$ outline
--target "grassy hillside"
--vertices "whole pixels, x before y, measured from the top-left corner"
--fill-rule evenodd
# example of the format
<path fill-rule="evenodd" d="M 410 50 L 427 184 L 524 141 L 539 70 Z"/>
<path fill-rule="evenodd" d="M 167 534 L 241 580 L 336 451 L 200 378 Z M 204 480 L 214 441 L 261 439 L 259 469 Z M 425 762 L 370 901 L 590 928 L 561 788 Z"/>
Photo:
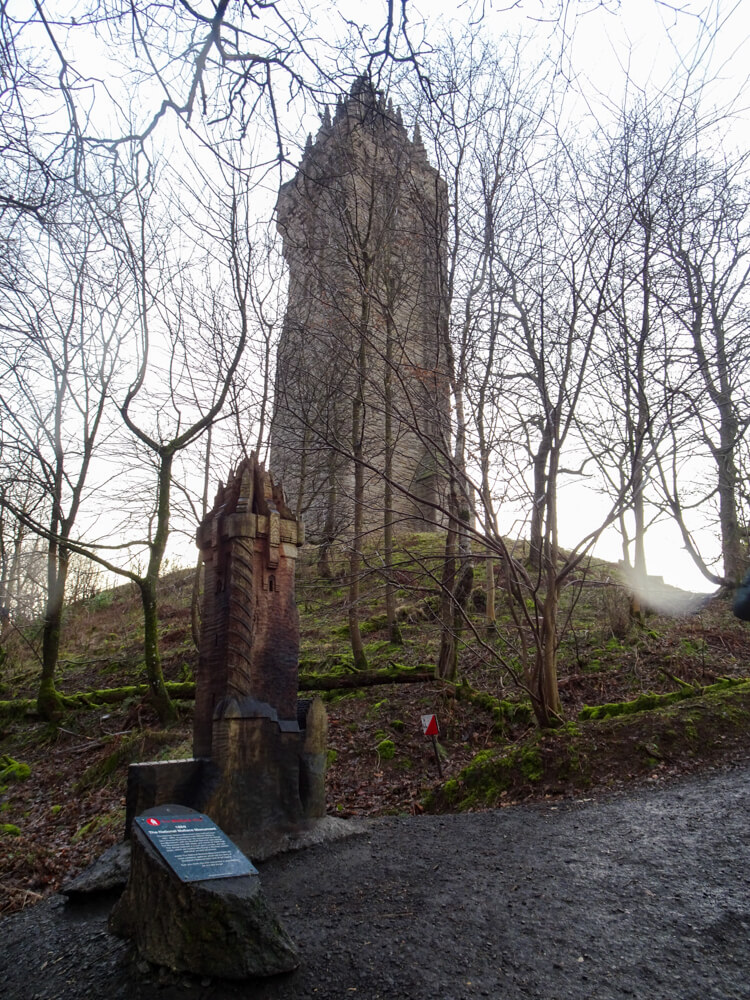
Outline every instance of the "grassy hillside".
<path fill-rule="evenodd" d="M 560 650 L 560 687 L 567 725 L 555 733 L 538 734 L 523 695 L 493 654 L 506 651 L 507 613 L 500 607 L 497 630 L 488 632 L 481 609 L 484 566 L 480 553 L 470 611 L 472 629 L 465 630 L 458 686 L 433 681 L 383 685 L 326 694 L 330 719 L 328 809 L 341 816 L 489 807 L 532 797 L 584 794 L 636 780 L 661 781 L 668 775 L 744 755 L 750 723 L 750 684 L 736 683 L 750 674 L 750 629 L 732 617 L 727 602 L 717 599 L 693 615 L 678 619 L 650 614 L 643 624 L 628 624 L 625 593 L 612 584 L 612 566 L 592 564 Z M 0 713 L 0 912 L 9 912 L 37 900 L 122 835 L 126 767 L 129 761 L 190 756 L 192 701 L 179 701 L 179 723 L 162 732 L 137 689 L 122 701 L 108 705 L 96 697 L 52 728 L 27 714 Z M 136 591 L 124 585 L 67 608 L 58 686 L 67 694 L 136 685 L 143 680 L 141 611 Z M 379 552 L 370 550 L 361 613 L 369 665 L 373 670 L 396 665 L 431 670 L 439 648 L 438 591 L 433 575 L 440 562 L 440 538 L 416 534 L 403 540 L 397 573 L 403 645 L 389 643 L 383 615 Z M 309 686 L 314 674 L 351 673 L 343 556 L 331 581 L 318 579 L 312 553 L 302 558 L 298 576 L 302 672 Z M 167 680 L 191 681 L 197 656 L 190 635 L 191 573 L 178 571 L 164 579 L 161 592 L 162 650 Z M 6 654 L 0 665 L 0 701 L 34 698 L 38 673 L 39 622 L 5 630 L 0 642 Z M 421 734 L 420 715 L 438 714 L 443 781 L 439 778 L 432 746 Z M 583 706 L 611 706 L 591 712 Z"/>

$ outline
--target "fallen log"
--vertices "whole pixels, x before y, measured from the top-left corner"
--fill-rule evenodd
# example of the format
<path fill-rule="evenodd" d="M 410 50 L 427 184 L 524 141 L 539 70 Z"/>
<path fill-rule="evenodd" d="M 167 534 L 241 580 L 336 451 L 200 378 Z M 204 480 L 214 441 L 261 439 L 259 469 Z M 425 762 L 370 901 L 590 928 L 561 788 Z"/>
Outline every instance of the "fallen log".
<path fill-rule="evenodd" d="M 348 689 L 354 689 L 390 683 L 418 683 L 429 682 L 435 679 L 432 670 L 416 670 L 390 669 L 375 671 L 361 671 L 344 674 L 313 675 L 315 674 L 300 675 L 298 686 L 299 691 L 328 691 Z"/>
<path fill-rule="evenodd" d="M 434 680 L 434 672 L 428 668 L 424 670 L 390 668 L 382 670 L 357 672 L 322 674 L 303 674 L 299 676 L 298 691 L 329 691 L 358 689 L 382 684 L 401 683 L 422 683 Z M 69 709 L 94 708 L 117 704 L 129 698 L 146 696 L 148 689 L 146 685 L 132 685 L 117 688 L 101 689 L 59 696 L 63 706 Z M 8 718 L 26 716 L 33 717 L 37 715 L 36 699 L 16 699 L 0 702 L 0 717 Z M 192 700 L 195 696 L 195 682 L 166 682 L 165 686 L 171 698 L 181 700 Z"/>
<path fill-rule="evenodd" d="M 98 689 L 70 694 L 58 693 L 63 708 L 68 709 L 97 708 L 120 703 L 129 698 L 144 697 L 148 694 L 148 685 L 129 685 L 116 688 Z M 32 717 L 37 716 L 37 700 L 33 698 L 0 701 L 0 717 L 12 718 L 25 716 Z M 195 682 L 166 682 L 165 686 L 172 699 L 189 700 L 195 698 Z"/>

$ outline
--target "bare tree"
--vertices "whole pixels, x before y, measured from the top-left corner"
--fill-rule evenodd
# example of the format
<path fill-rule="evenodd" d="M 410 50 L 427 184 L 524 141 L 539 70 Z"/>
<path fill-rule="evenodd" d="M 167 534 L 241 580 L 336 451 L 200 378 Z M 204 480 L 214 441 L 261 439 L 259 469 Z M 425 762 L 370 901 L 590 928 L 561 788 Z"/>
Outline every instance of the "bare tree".
<path fill-rule="evenodd" d="M 635 579 L 646 577 L 645 538 L 648 507 L 657 520 L 667 511 L 681 531 L 686 547 L 710 581 L 731 586 L 742 576 L 744 557 L 738 521 L 738 453 L 746 427 L 744 381 L 748 360 L 739 331 L 744 328 L 747 305 L 747 201 L 744 158 L 722 161 L 714 116 L 702 114 L 694 99 L 678 94 L 673 98 L 664 95 L 658 105 L 642 101 L 623 115 L 607 173 L 617 178 L 626 196 L 623 206 L 623 249 L 613 296 L 607 371 L 620 385 L 608 401 L 615 411 L 599 422 L 603 432 L 588 431 L 603 473 L 616 474 L 610 485 L 617 492 L 625 481 L 630 482 Z M 712 571 L 690 532 L 691 512 L 700 508 L 705 522 L 715 497 L 724 572 Z M 627 562 L 630 538 L 623 518 L 622 529 Z M 601 386 L 610 393 L 615 384 L 610 376 Z"/>
<path fill-rule="evenodd" d="M 286 110 L 291 104 L 320 103 L 321 97 L 346 90 L 354 77 L 341 81 L 355 58 L 376 76 L 393 63 L 408 63 L 419 73 L 418 55 L 421 44 L 421 21 L 413 22 L 407 0 L 387 0 L 373 28 L 359 26 L 334 4 L 312 7 L 301 0 L 199 0 L 195 3 L 109 0 L 69 14 L 40 3 L 18 12 L 9 5 L 2 6 L 3 52 L 19 67 L 33 47 L 40 55 L 39 64 L 14 73 L 10 87 L 19 93 L 27 71 L 42 78 L 57 95 L 56 143 L 70 152 L 71 175 L 79 189 L 90 190 L 90 155 L 128 149 L 134 143 L 145 146 L 169 120 L 177 120 L 221 157 L 218 140 L 228 137 L 239 146 L 260 117 L 270 123 L 272 145 L 266 166 L 283 163 L 287 158 Z M 100 52 L 117 69 L 108 80 L 93 79 L 86 61 L 89 52 Z M 29 191 L 28 206 L 32 211 L 39 204 L 38 191 Z M 49 166 L 44 154 L 38 165 L 43 175 Z M 346 66 L 342 67 L 342 51 L 347 53 Z"/>
<path fill-rule="evenodd" d="M 712 164 L 699 156 L 686 159 L 668 230 L 669 252 L 679 280 L 679 292 L 668 304 L 677 328 L 686 336 L 691 356 L 691 380 L 682 390 L 695 427 L 695 442 L 710 458 L 714 469 L 712 494 L 716 499 L 723 568 L 721 576 L 710 572 L 691 540 L 680 507 L 678 491 L 666 491 L 689 549 L 708 578 L 733 589 L 744 573 L 746 560 L 739 524 L 739 447 L 750 423 L 747 391 L 750 357 L 745 338 L 750 306 L 750 194 L 743 161 Z"/>
<path fill-rule="evenodd" d="M 208 289 L 194 296 L 188 268 L 180 266 L 178 249 L 165 240 L 165 219 L 154 218 L 151 202 L 154 177 L 149 169 L 142 181 L 133 185 L 133 218 L 124 217 L 120 231 L 122 255 L 128 266 L 135 295 L 138 327 L 138 363 L 134 377 L 119 406 L 123 422 L 140 447 L 151 457 L 156 481 L 151 503 L 145 571 L 127 570 L 126 575 L 139 587 L 144 615 L 144 656 L 151 699 L 162 723 L 173 717 L 173 709 L 164 682 L 158 643 L 158 584 L 170 529 L 175 458 L 204 434 L 222 411 L 247 342 L 249 325 L 250 265 L 245 249 L 245 222 L 239 197 L 230 198 L 225 243 L 234 307 L 228 323 L 224 318 L 225 307 Z"/>
<path fill-rule="evenodd" d="M 470 534 L 465 528 L 474 510 L 474 487 L 467 472 L 473 420 L 482 422 L 489 411 L 480 403 L 468 410 L 476 383 L 472 366 L 481 368 L 478 345 L 487 318 L 492 290 L 492 250 L 496 222 L 510 191 L 514 160 L 522 156 L 539 120 L 529 86 L 533 75 L 522 72 L 521 46 L 501 52 L 474 33 L 463 37 L 443 39 L 438 60 L 427 61 L 434 99 L 430 101 L 420 89 L 406 86 L 405 99 L 420 119 L 422 132 L 448 188 L 444 204 L 446 237 L 436 243 L 447 262 L 441 263 L 443 315 L 439 328 L 441 361 L 448 380 L 452 405 L 452 428 L 434 446 L 442 456 L 447 483 L 444 513 L 447 529 L 445 550 L 440 583 L 442 633 L 437 672 L 443 677 L 455 678 L 465 603 L 474 582 Z M 479 510 L 492 522 L 493 514 L 487 487 L 490 475 L 488 459 L 483 465 L 484 478 L 479 487 L 485 493 Z M 494 594 L 490 591 L 487 615 L 493 616 Z M 490 568 L 487 581 L 495 580 Z"/>
<path fill-rule="evenodd" d="M 448 60 L 456 58 L 452 81 L 439 89 L 446 95 L 444 109 L 434 109 L 441 161 L 446 164 L 453 194 L 452 253 L 448 279 L 454 309 L 451 340 L 454 412 L 457 420 L 452 456 L 455 480 L 475 517 L 469 516 L 455 490 L 453 505 L 454 532 L 448 531 L 447 572 L 443 574 L 444 622 L 450 621 L 454 643 L 462 623 L 460 578 L 450 573 L 451 560 L 458 557 L 457 539 L 475 537 L 490 555 L 488 588 L 494 584 L 493 558 L 497 558 L 514 629 L 499 636 L 492 653 L 528 692 L 540 725 L 555 725 L 561 716 L 557 682 L 557 651 L 566 623 L 561 607 L 563 591 L 572 596 L 564 602 L 567 615 L 575 598 L 577 569 L 616 511 L 620 496 L 599 524 L 587 524 L 578 545 L 564 553 L 560 542 L 558 523 L 559 494 L 564 482 L 580 479 L 586 458 L 577 423 L 586 409 L 594 374 L 591 361 L 609 306 L 607 288 L 618 250 L 618 233 L 609 233 L 606 225 L 615 192 L 591 190 L 572 142 L 557 127 L 550 95 L 530 76 L 469 38 L 462 53 L 449 49 Z M 530 539 L 526 564 L 500 537 L 497 514 L 497 493 L 528 521 Z M 442 664 L 454 663 L 455 649 L 443 642 Z M 480 473 L 476 486 L 469 481 L 475 467 Z M 475 466 L 461 456 L 468 452 L 477 458 Z"/>
<path fill-rule="evenodd" d="M 0 436 L 0 455 L 2 459 L 2 479 L 0 483 L 0 626 L 30 619 L 43 612 L 44 605 L 46 560 L 40 548 L 41 541 L 32 531 L 28 525 L 44 504 L 44 497 L 35 488 L 35 480 L 28 467 L 25 457 L 15 450 L 12 433 L 8 442 L 4 435 Z"/>
<path fill-rule="evenodd" d="M 60 212 L 54 226 L 35 230 L 26 249 L 25 272 L 4 295 L 1 317 L 4 341 L 1 400 L 4 447 L 14 449 L 39 498 L 33 511 L 25 503 L 13 509 L 21 524 L 42 528 L 47 542 L 47 578 L 43 636 L 42 670 L 38 699 L 39 714 L 51 719 L 60 711 L 55 679 L 70 551 L 68 546 L 89 486 L 89 473 L 104 420 L 111 383 L 117 371 L 122 340 L 127 332 L 127 320 L 123 318 L 123 291 L 120 274 L 91 214 L 78 200 L 70 203 L 65 221 Z"/>
<path fill-rule="evenodd" d="M 609 233 L 619 246 L 607 291 L 609 309 L 602 336 L 595 347 L 598 378 L 592 389 L 588 413 L 583 412 L 579 427 L 602 482 L 601 489 L 611 497 L 627 497 L 618 517 L 623 549 L 623 562 L 640 585 L 632 595 L 632 612 L 640 613 L 640 593 L 647 578 L 646 535 L 649 525 L 666 514 L 650 483 L 671 421 L 676 423 L 675 394 L 667 386 L 676 380 L 675 370 L 684 371 L 684 346 L 675 338 L 668 304 L 674 291 L 674 274 L 666 251 L 667 227 L 671 214 L 675 174 L 685 147 L 695 137 L 696 121 L 693 108 L 681 100 L 665 101 L 658 107 L 641 102 L 623 112 L 615 131 L 599 130 L 600 152 L 590 157 L 594 189 L 615 192 L 610 201 Z"/>

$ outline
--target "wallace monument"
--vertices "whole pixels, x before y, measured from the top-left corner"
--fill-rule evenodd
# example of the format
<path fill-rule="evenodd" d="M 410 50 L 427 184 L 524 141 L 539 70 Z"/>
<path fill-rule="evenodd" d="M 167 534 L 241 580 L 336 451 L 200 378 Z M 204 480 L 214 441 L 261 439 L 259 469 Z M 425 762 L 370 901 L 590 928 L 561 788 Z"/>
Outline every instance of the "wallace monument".
<path fill-rule="evenodd" d="M 318 544 L 351 534 L 355 466 L 363 478 L 364 531 L 379 532 L 388 516 L 395 530 L 428 530 L 440 521 L 441 491 L 445 476 L 449 414 L 448 389 L 446 267 L 447 186 L 428 160 L 417 129 L 411 141 L 397 111 L 364 75 L 338 103 L 332 118 L 327 109 L 314 142 L 310 136 L 295 177 L 282 186 L 277 203 L 277 221 L 289 270 L 288 305 L 277 357 L 274 416 L 271 430 L 270 469 L 275 481 L 283 483 L 287 502 L 296 517 L 304 519 L 308 540 Z M 385 499 L 385 479 L 394 486 L 390 510 Z"/>

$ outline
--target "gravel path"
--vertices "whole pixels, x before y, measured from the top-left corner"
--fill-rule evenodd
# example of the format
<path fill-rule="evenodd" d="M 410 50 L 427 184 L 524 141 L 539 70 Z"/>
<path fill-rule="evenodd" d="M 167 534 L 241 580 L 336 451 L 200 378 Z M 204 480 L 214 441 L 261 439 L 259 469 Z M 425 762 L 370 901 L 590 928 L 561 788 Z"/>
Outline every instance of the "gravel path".
<path fill-rule="evenodd" d="M 225 998 L 437 998 L 441 1000 L 481 997 L 548 1000 L 634 997 L 640 1000 L 731 1000 L 750 996 L 750 763 L 729 770 L 715 771 L 609 798 L 513 807 L 494 812 L 437 817 L 398 818 L 375 821 L 367 834 L 276 858 L 260 865 L 263 888 L 299 947 L 303 961 L 299 971 L 276 980 L 239 986 L 166 974 L 135 961 L 126 944 L 106 933 L 106 919 L 112 900 L 73 906 L 58 897 L 0 922 L 0 992 L 8 1000 L 40 998 Z"/>

